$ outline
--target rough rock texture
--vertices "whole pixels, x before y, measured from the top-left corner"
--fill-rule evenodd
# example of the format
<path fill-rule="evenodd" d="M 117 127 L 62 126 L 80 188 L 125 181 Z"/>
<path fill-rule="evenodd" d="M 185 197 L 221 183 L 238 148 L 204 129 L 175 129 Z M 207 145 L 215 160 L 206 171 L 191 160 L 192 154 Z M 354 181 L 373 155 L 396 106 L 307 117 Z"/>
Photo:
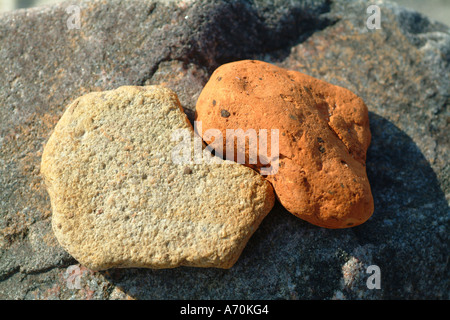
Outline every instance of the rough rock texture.
<path fill-rule="evenodd" d="M 367 1 L 259 1 L 245 2 L 205 1 L 162 4 L 149 1 L 112 1 L 106 2 L 80 2 L 82 15 L 81 30 L 67 30 L 65 4 L 43 9 L 35 9 L 0 15 L 0 197 L 0 297 L 12 299 L 101 299 L 175 299 L 243 299 L 359 299 L 449 299 L 448 236 L 450 186 L 449 145 L 450 29 L 419 14 L 386 2 L 378 2 L 382 13 L 381 30 L 366 29 Z M 176 91 L 191 121 L 196 100 L 211 72 L 222 63 L 249 58 L 263 60 L 347 88 L 362 98 L 368 106 L 372 138 L 367 157 L 367 171 L 374 198 L 375 212 L 369 221 L 355 228 L 336 230 L 315 227 L 293 216 L 276 204 L 250 240 L 236 264 L 229 270 L 192 268 L 186 267 L 165 270 L 123 269 L 96 273 L 81 267 L 71 275 L 75 261 L 58 246 L 50 227 L 50 201 L 39 173 L 43 145 L 48 139 L 65 106 L 83 93 L 116 88 L 121 85 L 165 83 Z M 381 290 L 368 290 L 366 266 L 377 264 L 381 271 Z M 80 280 L 79 290 L 68 285 L 73 276 Z"/>
<path fill-rule="evenodd" d="M 245 164 L 264 174 L 273 186 L 279 201 L 287 210 L 302 219 L 319 226 L 329 228 L 345 228 L 360 225 L 369 219 L 373 212 L 373 200 L 365 167 L 366 154 L 370 141 L 368 110 L 363 101 L 350 91 L 314 78 L 299 72 L 287 70 L 258 60 L 244 60 L 221 65 L 212 75 L 199 96 L 196 106 L 196 121 L 201 122 L 203 139 L 211 146 L 217 145 L 212 137 L 204 137 L 208 130 L 218 130 L 219 137 L 226 137 L 215 153 L 229 160 L 245 159 Z M 237 139 L 229 133 L 241 129 Z M 267 130 L 270 136 L 265 136 L 261 130 Z M 268 157 L 277 163 L 267 163 Z M 278 130 L 276 135 L 272 136 L 272 130 Z M 247 137 L 249 146 L 244 145 Z"/>
<path fill-rule="evenodd" d="M 194 151 L 194 132 L 173 90 L 158 86 L 124 86 L 114 90 L 90 93 L 79 98 L 70 104 L 58 123 L 43 151 L 41 170 L 52 202 L 52 224 L 55 235 L 59 242 L 79 263 L 93 270 L 104 270 L 114 267 L 172 268 L 182 266 L 230 268 L 237 260 L 248 240 L 274 205 L 273 187 L 259 174 L 234 162 L 214 163 L 211 157 L 195 164 L 193 156 L 176 164 L 180 142 L 172 137 L 181 132 L 186 134 L 180 145 L 186 145 L 186 151 Z"/>

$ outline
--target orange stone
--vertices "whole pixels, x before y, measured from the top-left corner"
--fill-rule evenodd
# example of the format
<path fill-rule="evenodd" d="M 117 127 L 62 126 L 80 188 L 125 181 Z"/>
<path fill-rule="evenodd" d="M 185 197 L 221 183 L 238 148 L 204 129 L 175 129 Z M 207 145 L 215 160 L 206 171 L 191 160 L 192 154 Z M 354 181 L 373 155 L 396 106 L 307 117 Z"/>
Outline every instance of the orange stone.
<path fill-rule="evenodd" d="M 196 107 L 196 121 L 202 121 L 202 133 L 209 129 L 217 129 L 221 131 L 224 138 L 222 157 L 226 156 L 226 129 L 256 130 L 265 129 L 279 129 L 279 165 L 277 173 L 265 176 L 272 184 L 280 203 L 292 214 L 315 225 L 328 228 L 345 228 L 360 225 L 369 219 L 374 209 L 373 199 L 365 167 L 366 153 L 369 146 L 371 137 L 369 125 L 368 110 L 362 99 L 350 91 L 343 88 L 295 71 L 290 71 L 261 61 L 245 60 L 222 65 L 214 72 L 199 96 Z M 249 148 L 238 149 L 235 142 L 234 147 L 235 158 L 239 153 L 245 153 L 245 164 L 260 172 L 264 165 L 259 161 L 255 164 L 249 163 Z M 208 145 L 214 140 L 203 138 Z M 271 155 L 270 142 L 267 154 Z"/>

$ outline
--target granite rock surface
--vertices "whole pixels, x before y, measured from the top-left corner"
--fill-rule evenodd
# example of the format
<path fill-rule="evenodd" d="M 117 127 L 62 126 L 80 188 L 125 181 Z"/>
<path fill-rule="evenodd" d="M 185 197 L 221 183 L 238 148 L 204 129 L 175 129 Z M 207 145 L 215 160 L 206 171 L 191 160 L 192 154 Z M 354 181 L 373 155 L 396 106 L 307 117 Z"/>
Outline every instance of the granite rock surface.
<path fill-rule="evenodd" d="M 386 1 L 377 2 L 381 10 L 381 29 L 366 28 L 367 2 L 362 0 L 266 1 L 125 1 L 107 1 L 74 1 L 81 9 L 81 29 L 67 29 L 67 3 L 45 8 L 22 10 L 0 15 L 0 250 L 0 297 L 8 299 L 280 299 L 449 299 L 448 237 L 450 188 L 449 149 L 450 27 Z M 229 270 L 182 268 L 166 270 L 121 269 L 102 272 L 94 272 L 78 265 L 57 243 L 50 226 L 51 215 L 50 202 L 40 174 L 40 163 L 43 147 L 68 103 L 84 93 L 112 89 L 125 85 L 163 84 L 175 90 L 190 120 L 194 119 L 195 103 L 202 88 L 215 68 L 224 63 L 244 59 L 259 59 L 347 88 L 367 103 L 372 137 L 366 164 L 376 210 L 366 224 L 350 229 L 330 230 L 312 226 L 286 212 L 279 204 L 271 211 L 248 243 L 237 263 Z M 381 289 L 368 290 L 366 269 L 371 265 L 378 265 L 381 271 Z M 80 285 L 72 285 L 77 278 Z"/>

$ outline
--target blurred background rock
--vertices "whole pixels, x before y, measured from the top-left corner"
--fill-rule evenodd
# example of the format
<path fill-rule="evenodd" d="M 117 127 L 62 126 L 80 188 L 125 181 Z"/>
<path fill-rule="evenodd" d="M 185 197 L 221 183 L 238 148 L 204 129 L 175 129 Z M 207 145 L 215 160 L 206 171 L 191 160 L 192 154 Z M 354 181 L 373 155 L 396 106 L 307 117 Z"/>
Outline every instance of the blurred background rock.
<path fill-rule="evenodd" d="M 15 9 L 33 7 L 39 6 L 56 3 L 59 2 L 64 2 L 61 0 L 0 0 L 0 12 L 10 11 Z"/>
<path fill-rule="evenodd" d="M 450 0 L 391 0 L 396 2 L 405 7 L 411 8 L 416 10 L 426 15 L 431 18 L 444 23 L 450 26 Z M 0 12 L 10 11 L 15 9 L 39 6 L 44 5 L 60 2 L 64 0 L 0 0 Z M 367 1 L 368 5 L 377 2 L 375 1 Z"/>
<path fill-rule="evenodd" d="M 426 15 L 431 18 L 444 23 L 450 26 L 450 0 L 426 0 L 428 1 L 422 0 L 397 0 L 393 1 L 401 5 L 409 8 L 414 9 Z"/>

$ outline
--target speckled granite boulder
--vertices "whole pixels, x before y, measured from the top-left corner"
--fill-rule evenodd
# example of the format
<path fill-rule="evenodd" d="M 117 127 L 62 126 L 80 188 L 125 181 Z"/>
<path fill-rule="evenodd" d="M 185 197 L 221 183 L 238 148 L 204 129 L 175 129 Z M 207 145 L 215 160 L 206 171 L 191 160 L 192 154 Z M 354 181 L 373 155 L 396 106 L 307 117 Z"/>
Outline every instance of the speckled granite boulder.
<path fill-rule="evenodd" d="M 70 2 L 81 6 L 81 29 L 68 30 L 66 4 L 0 15 L 0 186 L 0 297 L 11 299 L 126 299 L 279 299 L 449 299 L 448 238 L 450 181 L 448 122 L 450 97 L 450 33 L 448 27 L 386 1 L 378 1 L 381 11 L 381 29 L 369 30 L 365 27 L 367 2 L 362 0 L 266 1 L 243 2 L 207 1 L 158 3 L 138 0 L 124 1 L 112 0 L 105 4 L 97 1 Z M 250 240 L 236 264 L 231 270 L 202 269 L 185 267 L 167 270 L 122 269 L 104 272 L 94 272 L 78 265 L 58 244 L 50 227 L 50 201 L 40 175 L 40 163 L 43 147 L 68 103 L 84 93 L 112 89 L 124 85 L 165 84 L 176 91 L 189 118 L 193 120 L 196 100 L 212 71 L 224 63 L 244 59 L 263 60 L 291 70 L 295 70 L 348 89 L 362 98 L 367 103 L 372 136 L 366 164 L 376 210 L 371 219 L 362 225 L 351 229 L 331 230 L 313 226 L 291 215 L 278 204 L 265 219 Z M 381 289 L 367 289 L 368 265 L 379 265 L 381 272 Z M 80 286 L 68 285 L 78 276 Z"/>

